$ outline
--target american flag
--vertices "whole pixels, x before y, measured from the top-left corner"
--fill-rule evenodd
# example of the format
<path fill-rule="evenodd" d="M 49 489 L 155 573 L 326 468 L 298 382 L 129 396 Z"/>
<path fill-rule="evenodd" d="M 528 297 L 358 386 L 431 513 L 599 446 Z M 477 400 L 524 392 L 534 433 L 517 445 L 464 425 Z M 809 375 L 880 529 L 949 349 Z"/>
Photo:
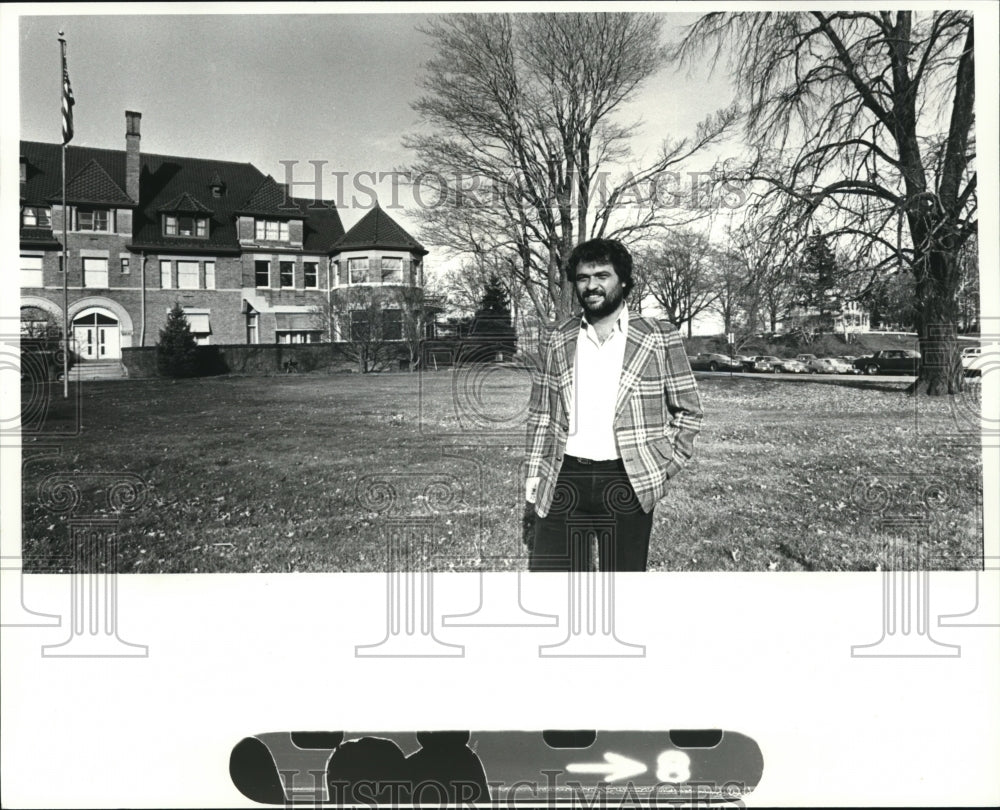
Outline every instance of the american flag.
<path fill-rule="evenodd" d="M 73 127 L 73 106 L 75 102 L 70 82 L 66 58 L 66 43 L 64 39 L 60 39 L 61 46 L 63 78 L 62 85 L 62 111 L 63 133 L 63 143 L 66 144 L 72 140 L 74 132 Z"/>

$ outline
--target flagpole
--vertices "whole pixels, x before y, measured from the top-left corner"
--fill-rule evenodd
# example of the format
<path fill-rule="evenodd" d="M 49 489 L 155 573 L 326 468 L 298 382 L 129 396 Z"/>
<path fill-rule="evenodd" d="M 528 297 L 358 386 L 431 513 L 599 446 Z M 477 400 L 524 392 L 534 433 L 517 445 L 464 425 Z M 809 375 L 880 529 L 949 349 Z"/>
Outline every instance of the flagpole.
<path fill-rule="evenodd" d="M 68 360 L 70 349 L 68 310 L 68 259 L 67 254 L 68 232 L 68 219 L 69 215 L 66 197 L 66 155 L 67 143 L 64 123 L 64 135 L 61 150 L 61 178 L 63 233 L 62 246 L 63 305 L 63 321 L 64 341 L 63 364 L 63 393 L 64 399 L 68 399 L 69 364 Z M 65 96 L 66 42 L 60 29 L 59 37 L 61 56 L 61 85 L 62 105 L 66 104 Z"/>

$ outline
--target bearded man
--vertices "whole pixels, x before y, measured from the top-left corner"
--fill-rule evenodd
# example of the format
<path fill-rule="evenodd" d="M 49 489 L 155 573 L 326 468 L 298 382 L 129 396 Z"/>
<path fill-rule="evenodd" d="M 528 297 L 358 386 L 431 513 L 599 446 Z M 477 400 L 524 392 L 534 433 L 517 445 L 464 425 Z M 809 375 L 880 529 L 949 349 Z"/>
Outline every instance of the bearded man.
<path fill-rule="evenodd" d="M 692 456 L 703 416 L 696 383 L 678 332 L 669 322 L 630 313 L 624 302 L 633 286 L 633 261 L 626 247 L 616 240 L 594 239 L 576 246 L 565 267 L 583 311 L 552 329 L 541 340 L 539 368 L 533 379 L 528 418 L 526 498 L 536 515 L 529 562 L 530 571 L 575 571 L 592 569 L 591 546 L 596 541 L 602 571 L 646 571 L 654 505 L 667 493 L 667 484 Z"/>

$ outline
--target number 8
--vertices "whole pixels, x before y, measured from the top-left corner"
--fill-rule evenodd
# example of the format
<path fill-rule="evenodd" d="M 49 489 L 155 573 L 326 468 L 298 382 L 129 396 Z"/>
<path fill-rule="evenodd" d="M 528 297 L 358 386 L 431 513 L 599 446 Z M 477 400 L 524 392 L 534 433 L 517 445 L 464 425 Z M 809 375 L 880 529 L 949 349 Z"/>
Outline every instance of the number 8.
<path fill-rule="evenodd" d="M 662 782 L 686 782 L 691 778 L 690 767 L 691 762 L 689 756 L 680 750 L 670 749 L 661 753 L 657 760 L 657 779 Z"/>

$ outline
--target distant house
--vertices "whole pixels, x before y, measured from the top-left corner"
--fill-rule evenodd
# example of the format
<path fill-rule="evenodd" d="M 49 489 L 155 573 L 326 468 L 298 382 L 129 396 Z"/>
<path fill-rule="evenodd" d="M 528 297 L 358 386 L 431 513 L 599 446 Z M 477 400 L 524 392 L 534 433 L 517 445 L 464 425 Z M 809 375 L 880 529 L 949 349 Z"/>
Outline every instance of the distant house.
<path fill-rule="evenodd" d="M 840 312 L 834 315 L 834 332 L 842 334 L 863 333 L 870 331 L 870 313 L 862 305 L 855 301 L 850 301 L 843 304 Z"/>
<path fill-rule="evenodd" d="M 422 287 L 426 250 L 380 208 L 372 209 L 346 235 L 335 203 L 290 197 L 283 186 L 248 163 L 141 153 L 139 112 L 126 112 L 125 150 L 69 146 L 66 151 L 67 212 L 62 209 L 60 144 L 21 141 L 20 279 L 22 323 L 33 329 L 43 322 L 63 326 L 62 233 L 68 215 L 67 266 L 70 334 L 81 361 L 119 358 L 123 347 L 154 345 L 172 304 L 180 302 L 199 343 L 293 343 L 337 339 L 315 312 L 334 303 L 333 291 L 349 287 Z M 338 330 L 345 313 L 334 313 L 332 332 Z"/>
<path fill-rule="evenodd" d="M 871 331 L 870 314 L 862 305 L 855 301 L 846 301 L 841 304 L 839 311 L 828 311 L 824 319 L 820 319 L 818 310 L 812 309 L 795 309 L 781 322 L 782 331 L 789 331 L 811 325 L 815 329 L 846 335 L 850 334 L 865 333 Z"/>

